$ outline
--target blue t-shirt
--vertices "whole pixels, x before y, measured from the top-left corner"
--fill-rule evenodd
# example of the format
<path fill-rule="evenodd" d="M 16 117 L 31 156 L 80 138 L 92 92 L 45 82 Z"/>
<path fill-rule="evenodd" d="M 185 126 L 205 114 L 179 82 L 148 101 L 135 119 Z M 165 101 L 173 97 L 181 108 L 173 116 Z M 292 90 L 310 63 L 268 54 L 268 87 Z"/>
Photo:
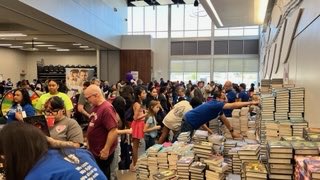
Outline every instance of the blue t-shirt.
<path fill-rule="evenodd" d="M 211 120 L 216 118 L 217 116 L 222 114 L 224 103 L 219 101 L 213 100 L 211 101 L 209 101 L 191 110 L 185 114 L 184 119 L 195 129 L 197 129 L 204 124 L 205 124 Z"/>
<path fill-rule="evenodd" d="M 154 116 L 149 116 L 146 122 L 147 125 L 148 123 L 148 127 L 151 128 L 156 126 L 157 124 L 157 122 Z M 148 135 L 152 137 L 152 138 L 156 138 L 158 134 L 158 131 L 156 130 L 148 132 L 146 132 L 145 135 Z"/>
<path fill-rule="evenodd" d="M 241 99 L 241 102 L 248 102 L 249 100 L 249 96 L 248 92 L 243 90 L 243 91 L 240 92 L 238 96 L 239 99 Z"/>
<path fill-rule="evenodd" d="M 13 105 L 9 110 L 7 114 L 7 123 L 13 122 L 13 121 L 18 119 L 15 118 L 15 114 L 17 110 L 17 105 Z M 24 104 L 26 105 L 22 106 L 22 111 L 25 111 L 28 118 L 29 115 L 30 116 L 34 116 L 35 114 L 35 110 L 31 104 Z"/>
<path fill-rule="evenodd" d="M 230 89 L 231 90 L 226 91 L 226 95 L 228 102 L 228 103 L 232 103 L 236 101 L 236 92 L 234 90 Z M 224 109 L 223 111 L 226 117 L 231 117 L 232 115 L 232 113 L 233 109 Z"/>
<path fill-rule="evenodd" d="M 68 155 L 72 154 L 79 158 L 80 162 L 78 164 L 70 162 L 70 160 L 63 155 L 60 150 L 56 149 L 50 149 L 36 164 L 29 172 L 25 178 L 25 180 L 44 179 L 49 179 L 54 180 L 63 179 L 76 180 L 88 179 L 105 180 L 107 179 L 103 172 L 99 168 L 90 152 L 84 149 L 68 149 L 62 150 Z"/>

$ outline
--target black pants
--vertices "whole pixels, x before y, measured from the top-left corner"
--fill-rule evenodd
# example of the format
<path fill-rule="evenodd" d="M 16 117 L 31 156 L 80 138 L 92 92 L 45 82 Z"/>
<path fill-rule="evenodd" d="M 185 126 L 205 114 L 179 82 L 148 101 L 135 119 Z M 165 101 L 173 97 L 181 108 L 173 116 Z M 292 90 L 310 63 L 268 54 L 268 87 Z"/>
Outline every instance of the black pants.
<path fill-rule="evenodd" d="M 145 142 L 145 150 L 147 150 L 147 149 L 155 144 L 155 138 L 150 137 L 152 136 L 146 135 L 144 136 Z"/>
<path fill-rule="evenodd" d="M 108 179 L 110 179 L 110 166 L 114 158 L 114 151 L 108 158 L 107 160 L 101 160 L 100 157 L 95 157 L 95 159 L 99 167 Z"/>

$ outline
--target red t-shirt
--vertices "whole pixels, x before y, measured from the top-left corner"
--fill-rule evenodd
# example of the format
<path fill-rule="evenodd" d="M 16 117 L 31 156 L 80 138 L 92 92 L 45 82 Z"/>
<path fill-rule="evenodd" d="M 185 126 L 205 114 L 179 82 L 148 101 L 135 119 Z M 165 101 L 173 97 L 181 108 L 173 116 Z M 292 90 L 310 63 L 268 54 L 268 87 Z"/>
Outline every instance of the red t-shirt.
<path fill-rule="evenodd" d="M 113 128 L 117 128 L 116 113 L 115 109 L 114 108 L 109 102 L 105 101 L 100 105 L 93 108 L 92 111 L 93 115 L 90 117 L 90 121 L 87 132 L 87 137 L 89 146 L 89 150 L 92 152 L 95 157 L 99 157 L 100 151 L 104 148 L 108 134 L 109 131 Z M 109 155 L 113 153 L 117 145 L 117 141 L 115 141 L 110 149 Z"/>

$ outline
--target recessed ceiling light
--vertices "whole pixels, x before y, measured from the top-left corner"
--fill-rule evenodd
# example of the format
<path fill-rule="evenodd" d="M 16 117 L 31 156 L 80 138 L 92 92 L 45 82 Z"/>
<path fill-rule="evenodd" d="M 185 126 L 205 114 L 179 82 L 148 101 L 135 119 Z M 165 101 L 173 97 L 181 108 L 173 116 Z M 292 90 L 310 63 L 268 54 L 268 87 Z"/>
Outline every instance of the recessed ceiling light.
<path fill-rule="evenodd" d="M 27 45 L 35 44 L 33 45 L 46 44 L 44 42 L 26 42 L 22 44 L 29 44 Z"/>
<path fill-rule="evenodd" d="M 38 51 L 40 49 L 36 48 L 26 48 L 21 50 L 32 51 Z"/>
<path fill-rule="evenodd" d="M 93 48 L 86 48 L 88 49 L 84 49 L 90 51 L 96 50 Z"/>
<path fill-rule="evenodd" d="M 74 46 L 81 46 L 83 44 L 79 43 L 73 43 Z"/>
<path fill-rule="evenodd" d="M 0 44 L 0 46 L 4 46 L 4 47 L 13 45 L 11 44 Z"/>
<path fill-rule="evenodd" d="M 20 33 L 0 33 L 0 37 L 23 37 L 27 36 L 27 35 Z"/>
<path fill-rule="evenodd" d="M 132 1 L 130 2 L 136 6 L 149 6 L 149 4 L 142 0 L 143 1 Z"/>
<path fill-rule="evenodd" d="M 157 2 L 161 5 L 173 4 L 173 1 L 171 0 L 157 0 Z"/>
<path fill-rule="evenodd" d="M 86 49 L 90 47 L 88 46 L 78 46 L 81 48 L 85 48 Z"/>
<path fill-rule="evenodd" d="M 40 45 L 36 45 L 34 46 L 41 47 L 51 47 L 55 45 L 43 44 L 38 44 Z"/>
<path fill-rule="evenodd" d="M 56 49 L 56 51 L 70 51 L 70 49 Z"/>
<path fill-rule="evenodd" d="M 23 46 L 10 46 L 10 48 L 23 48 Z"/>

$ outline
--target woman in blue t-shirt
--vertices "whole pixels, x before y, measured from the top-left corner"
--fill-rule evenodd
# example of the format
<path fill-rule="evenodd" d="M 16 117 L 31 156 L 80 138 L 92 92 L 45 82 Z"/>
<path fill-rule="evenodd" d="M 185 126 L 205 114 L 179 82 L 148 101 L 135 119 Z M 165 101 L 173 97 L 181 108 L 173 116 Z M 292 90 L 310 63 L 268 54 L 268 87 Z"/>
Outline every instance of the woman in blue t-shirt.
<path fill-rule="evenodd" d="M 22 88 L 20 88 L 15 90 L 14 89 L 13 96 L 14 94 L 13 100 L 13 104 L 9 110 L 7 114 L 7 123 L 13 122 L 15 120 L 19 121 L 23 121 L 23 117 L 24 118 L 28 116 L 34 116 L 35 114 L 35 109 L 33 108 L 29 94 L 27 90 Z"/>
<path fill-rule="evenodd" d="M 1 157 L 4 157 L 4 169 L 6 180 L 16 180 L 51 179 L 94 179 L 103 180 L 107 179 L 96 163 L 91 153 L 84 149 L 77 149 L 73 148 L 69 149 L 49 149 L 46 136 L 36 127 L 26 123 L 14 122 L 4 126 L 0 133 L 0 149 Z"/>

